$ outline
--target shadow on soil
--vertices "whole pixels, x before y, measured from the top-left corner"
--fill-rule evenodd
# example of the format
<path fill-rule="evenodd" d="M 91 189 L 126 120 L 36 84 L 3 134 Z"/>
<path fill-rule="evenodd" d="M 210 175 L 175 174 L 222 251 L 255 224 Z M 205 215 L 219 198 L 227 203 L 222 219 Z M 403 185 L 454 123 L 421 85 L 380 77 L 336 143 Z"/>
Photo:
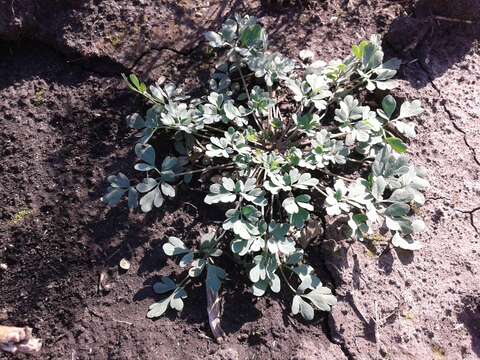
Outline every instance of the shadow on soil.
<path fill-rule="evenodd" d="M 480 293 L 475 295 L 466 296 L 462 301 L 462 310 L 458 316 L 458 321 L 464 325 L 469 333 L 471 337 L 472 341 L 472 349 L 476 355 L 480 357 Z"/>
<path fill-rule="evenodd" d="M 394 56 L 400 57 L 404 62 L 406 69 L 401 69 L 414 76 L 408 76 L 412 86 L 418 89 L 428 85 L 431 81 L 445 73 L 449 68 L 462 61 L 465 57 L 476 45 L 480 37 L 480 0 L 441 1 L 433 0 L 422 0 L 416 4 L 411 15 L 400 17 L 394 20 L 384 38 L 384 43 L 393 50 Z M 427 76 L 423 76 L 423 72 L 427 72 Z"/>
<path fill-rule="evenodd" d="M 7 248 L 5 256 L 11 268 L 6 277 L 2 275 L 2 290 L 0 303 L 9 311 L 9 319 L 20 319 L 31 325 L 36 323 L 40 327 L 51 319 L 56 324 L 71 326 L 74 322 L 78 306 L 84 305 L 85 299 L 95 295 L 96 273 L 92 270 L 96 262 L 94 253 L 90 251 L 88 241 L 89 234 L 85 224 L 94 216 L 95 196 L 95 172 L 105 160 L 107 154 L 114 151 L 114 146 L 108 141 L 113 135 L 118 114 L 110 110 L 128 107 L 129 101 L 124 98 L 121 91 L 111 98 L 98 97 L 98 84 L 80 67 L 66 63 L 63 58 L 46 47 L 27 42 L 0 44 L 2 78 L 0 90 L 18 84 L 18 104 L 5 102 L 5 112 L 15 114 L 2 119 L 3 131 L 15 133 L 15 116 L 20 115 L 28 118 L 34 123 L 41 122 L 46 130 L 33 134 L 25 144 L 15 140 L 11 143 L 17 158 L 4 158 L 5 182 L 17 164 L 26 164 L 20 176 L 27 176 L 30 180 L 24 194 L 21 187 L 15 187 L 10 194 L 2 194 L 10 202 L 11 198 L 18 196 L 25 201 L 25 206 L 33 208 L 33 215 L 19 224 L 2 230 L 2 245 L 7 236 L 6 244 L 13 244 Z M 32 96 L 21 84 L 33 81 L 41 84 L 44 89 L 35 101 L 35 106 L 31 106 Z M 20 157 L 26 146 L 35 147 L 34 154 L 47 157 L 40 162 L 32 157 Z M 50 341 L 56 338 L 59 328 L 41 329 L 51 334 Z M 104 111 L 113 115 L 99 118 L 93 115 Z M 95 94 L 83 99 L 85 91 Z M 32 109 L 25 115 L 25 107 Z"/>

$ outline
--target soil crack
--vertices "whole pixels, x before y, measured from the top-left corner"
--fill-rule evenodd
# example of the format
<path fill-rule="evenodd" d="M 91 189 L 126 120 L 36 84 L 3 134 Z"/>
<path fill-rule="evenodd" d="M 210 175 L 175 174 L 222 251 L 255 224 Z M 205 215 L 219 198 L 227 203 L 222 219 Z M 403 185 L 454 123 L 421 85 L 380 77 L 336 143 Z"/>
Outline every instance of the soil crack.
<path fill-rule="evenodd" d="M 465 144 L 471 152 L 474 160 L 476 164 L 480 166 L 480 160 L 477 155 L 476 151 L 474 147 L 470 145 L 467 138 L 467 134 L 455 121 L 454 116 L 446 104 L 447 101 L 440 90 L 435 83 L 430 73 L 425 65 L 420 61 L 418 61 L 420 67 L 426 74 L 428 78 L 430 83 L 439 95 L 441 99 L 441 105 L 446 113 L 455 130 L 463 134 L 463 139 Z"/>
<path fill-rule="evenodd" d="M 456 211 L 460 212 L 464 214 L 468 214 L 469 216 L 471 225 L 480 236 L 480 230 L 475 224 L 474 218 L 474 214 L 475 212 L 480 210 L 480 206 L 477 207 L 471 210 L 457 209 L 453 209 Z"/>
<path fill-rule="evenodd" d="M 442 104 L 442 105 L 450 120 L 454 128 L 458 131 L 463 134 L 463 138 L 464 142 L 466 145 L 470 150 L 472 152 L 473 158 L 476 163 L 476 164 L 480 166 L 480 161 L 477 155 L 475 148 L 469 144 L 467 137 L 467 133 L 460 127 L 455 123 L 454 117 L 450 110 L 447 106 L 446 104 L 446 100 L 442 98 L 443 103 Z"/>

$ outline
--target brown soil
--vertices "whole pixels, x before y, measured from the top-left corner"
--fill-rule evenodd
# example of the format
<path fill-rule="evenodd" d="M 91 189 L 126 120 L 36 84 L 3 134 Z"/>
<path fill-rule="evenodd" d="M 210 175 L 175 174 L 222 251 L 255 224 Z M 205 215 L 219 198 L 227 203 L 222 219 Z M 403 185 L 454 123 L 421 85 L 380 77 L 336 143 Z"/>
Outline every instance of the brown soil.
<path fill-rule="evenodd" d="M 0 323 L 34 327 L 34 333 L 46 340 L 40 359 L 476 359 L 480 357 L 480 105 L 479 97 L 480 65 L 478 1 L 466 0 L 443 6 L 437 2 L 419 1 L 359 0 L 300 1 L 271 9 L 254 1 L 162 1 L 26 1 L 0 0 L 0 171 L 0 262 L 8 265 L 7 271 L 0 270 Z M 225 286 L 222 324 L 228 335 L 221 345 L 210 340 L 204 290 L 200 287 L 192 290 L 183 312 L 152 321 L 145 318 L 146 310 L 154 298 L 150 286 L 158 277 L 176 269 L 163 255 L 160 245 L 169 234 L 192 240 L 223 215 L 203 206 L 200 188 L 182 189 L 180 198 L 153 215 L 128 214 L 124 208 L 108 209 L 98 201 L 106 188 L 105 175 L 131 169 L 133 137 L 124 124 L 124 117 L 142 105 L 122 84 L 118 73 L 134 71 L 152 79 L 162 74 L 175 81 L 198 85 L 205 76 L 205 51 L 200 36 L 205 29 L 214 28 L 232 11 L 246 11 L 259 16 L 272 35 L 272 44 L 291 56 L 309 46 L 325 59 L 344 56 L 355 42 L 376 32 L 384 34 L 388 54 L 405 60 L 400 75 L 402 84 L 395 94 L 398 98 L 421 99 L 426 111 L 418 122 L 419 137 L 409 148 L 414 162 L 428 167 L 431 185 L 422 214 L 429 228 L 420 239 L 426 246 L 414 255 L 392 251 L 380 253 L 359 243 L 351 244 L 339 238 L 335 224 L 329 225 L 320 250 L 314 251 L 318 270 L 330 279 L 340 301 L 332 313 L 319 316 L 310 324 L 290 316 L 288 297 L 280 296 L 255 299 L 241 276 L 232 276 Z M 100 272 L 107 272 L 112 289 L 107 292 L 97 290 Z M 133 266 L 127 273 L 118 270 L 119 259 L 128 258 Z"/>

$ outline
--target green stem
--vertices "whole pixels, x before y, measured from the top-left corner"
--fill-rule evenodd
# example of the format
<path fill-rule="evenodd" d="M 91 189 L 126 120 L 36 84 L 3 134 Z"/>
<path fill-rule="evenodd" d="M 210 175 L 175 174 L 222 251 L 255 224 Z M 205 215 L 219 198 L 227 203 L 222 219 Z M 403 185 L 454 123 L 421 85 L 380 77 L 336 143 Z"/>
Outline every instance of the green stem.
<path fill-rule="evenodd" d="M 207 129 L 221 133 L 223 136 L 224 132 L 223 130 L 222 130 L 209 125 L 205 125 L 203 126 Z"/>
<path fill-rule="evenodd" d="M 248 88 L 244 77 L 241 68 L 241 64 L 238 60 L 237 64 L 242 83 L 245 89 L 246 95 L 249 102 L 251 102 L 251 100 Z M 262 127 L 261 123 L 257 117 L 256 116 L 254 111 L 252 114 L 255 121 L 260 130 L 263 130 L 263 125 Z"/>
<path fill-rule="evenodd" d="M 328 196 L 325 191 L 324 191 L 317 186 L 319 185 L 317 185 L 313 187 L 323 195 L 326 197 Z"/>
<path fill-rule="evenodd" d="M 190 276 L 188 275 L 178 284 L 177 288 L 184 288 L 186 286 L 190 279 Z"/>
<path fill-rule="evenodd" d="M 324 169 L 319 169 L 317 170 L 327 175 L 341 179 L 342 179 L 349 182 L 353 182 L 356 180 L 339 175 L 333 173 L 328 170 Z"/>
<path fill-rule="evenodd" d="M 196 136 L 210 141 L 210 137 L 197 133 L 193 136 Z"/>
<path fill-rule="evenodd" d="M 188 171 L 180 173 L 176 173 L 175 176 L 180 176 L 187 175 L 195 173 L 208 171 L 223 168 L 228 167 L 234 165 L 233 163 L 227 163 L 229 164 L 224 164 L 216 166 L 208 167 L 200 169 Z M 166 172 L 160 172 L 160 174 L 164 174 Z"/>

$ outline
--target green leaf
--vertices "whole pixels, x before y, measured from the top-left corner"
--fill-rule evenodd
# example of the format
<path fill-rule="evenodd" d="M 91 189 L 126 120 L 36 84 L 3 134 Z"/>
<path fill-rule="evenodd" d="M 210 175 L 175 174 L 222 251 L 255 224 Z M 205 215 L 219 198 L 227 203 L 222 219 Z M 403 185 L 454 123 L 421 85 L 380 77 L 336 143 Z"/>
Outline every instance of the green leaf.
<path fill-rule="evenodd" d="M 189 276 L 192 277 L 199 277 L 202 272 L 207 262 L 207 260 L 203 259 L 196 259 L 191 263 L 191 267 L 189 270 Z"/>
<path fill-rule="evenodd" d="M 401 249 L 413 251 L 420 250 L 422 246 L 419 242 L 414 240 L 409 237 L 402 237 L 397 231 L 393 236 L 392 240 L 392 244 L 393 246 L 401 248 Z"/>
<path fill-rule="evenodd" d="M 288 214 L 294 214 L 298 212 L 299 211 L 299 207 L 295 201 L 295 198 L 291 197 L 288 198 L 287 198 L 282 202 L 282 206 Z"/>
<path fill-rule="evenodd" d="M 181 259 L 179 263 L 180 267 L 185 267 L 192 263 L 194 255 L 194 253 L 192 252 L 187 252 Z"/>
<path fill-rule="evenodd" d="M 162 171 L 168 171 L 174 169 L 175 166 L 177 166 L 178 162 L 177 158 L 169 156 L 166 156 L 162 162 L 162 166 L 161 164 Z"/>
<path fill-rule="evenodd" d="M 134 166 L 134 167 L 136 170 L 146 172 L 144 171 L 149 171 L 155 169 L 155 166 L 150 165 L 145 163 L 139 163 Z"/>
<path fill-rule="evenodd" d="M 144 212 L 150 212 L 154 205 L 156 207 L 161 207 L 163 203 L 163 198 L 160 191 L 158 187 L 155 187 L 154 189 L 146 194 L 140 199 L 140 203 L 141 209 Z"/>
<path fill-rule="evenodd" d="M 415 100 L 411 102 L 406 101 L 402 104 L 400 109 L 400 113 L 397 119 L 401 119 L 416 116 L 422 113 L 423 112 L 423 108 L 421 107 L 421 103 L 419 100 Z"/>
<path fill-rule="evenodd" d="M 175 289 L 177 287 L 176 286 L 175 282 L 168 277 L 162 277 L 160 282 L 158 282 L 154 283 L 153 287 L 153 291 L 157 294 L 162 294 L 170 291 Z"/>
<path fill-rule="evenodd" d="M 117 188 L 111 188 L 111 190 L 104 196 L 103 196 L 101 200 L 105 203 L 110 206 L 114 206 L 118 204 L 125 193 L 126 191 L 125 189 Z"/>
<path fill-rule="evenodd" d="M 394 151 L 401 154 L 406 152 L 407 148 L 407 146 L 403 143 L 401 139 L 394 137 L 388 137 L 387 139 L 386 137 L 386 142 L 391 146 Z"/>
<path fill-rule="evenodd" d="M 108 181 L 110 182 L 112 187 L 119 188 L 125 188 L 130 186 L 130 182 L 127 176 L 124 174 L 120 172 L 116 175 L 112 175 L 108 177 Z"/>
<path fill-rule="evenodd" d="M 304 227 L 305 222 L 310 218 L 309 212 L 302 208 L 300 208 L 298 212 L 294 214 L 290 215 L 290 223 L 294 226 L 300 229 Z"/>
<path fill-rule="evenodd" d="M 168 308 L 168 306 L 170 302 L 170 297 L 166 297 L 168 298 L 163 299 L 158 302 L 151 305 L 150 304 L 149 310 L 147 314 L 147 318 L 155 318 L 159 317 L 165 313 Z"/>
<path fill-rule="evenodd" d="M 183 300 L 181 298 L 179 293 L 177 293 L 170 301 L 170 307 L 178 311 L 182 311 L 184 306 Z"/>
<path fill-rule="evenodd" d="M 356 214 L 352 216 L 352 217 L 356 224 L 360 224 L 365 223 L 368 219 L 368 217 L 366 215 L 362 214 Z"/>
<path fill-rule="evenodd" d="M 262 296 L 265 294 L 266 290 L 268 287 L 268 281 L 266 280 L 262 280 L 254 283 L 252 286 L 253 295 L 256 296 Z"/>
<path fill-rule="evenodd" d="M 396 189 L 392 194 L 388 200 L 390 201 L 407 203 L 413 200 L 414 198 L 414 193 L 408 189 Z"/>
<path fill-rule="evenodd" d="M 210 46 L 214 47 L 214 48 L 223 46 L 224 42 L 220 34 L 217 33 L 213 31 L 208 31 L 210 32 L 206 32 L 204 35 L 207 41 L 209 42 Z"/>
<path fill-rule="evenodd" d="M 151 178 L 144 178 L 142 181 L 142 183 L 139 183 L 136 187 L 137 191 L 138 191 L 141 193 L 145 193 L 150 191 L 159 184 L 157 182 L 155 179 Z"/>
<path fill-rule="evenodd" d="M 242 46 L 247 47 L 247 48 L 254 45 L 258 40 L 260 40 L 263 30 L 261 26 L 257 24 L 254 24 L 256 25 L 246 28 L 241 34 L 240 39 Z"/>
<path fill-rule="evenodd" d="M 399 217 L 406 216 L 408 213 L 410 209 L 409 205 L 402 203 L 397 202 L 392 204 L 385 210 L 385 215 L 392 217 Z"/>
<path fill-rule="evenodd" d="M 352 47 L 352 51 L 353 55 L 358 59 L 361 59 L 363 55 L 363 52 L 365 47 L 369 42 L 366 40 L 362 40 L 359 45 L 353 45 Z"/>
<path fill-rule="evenodd" d="M 131 209 L 133 209 L 137 207 L 138 205 L 138 194 L 137 190 L 133 187 L 129 187 L 128 194 L 128 207 Z"/>
<path fill-rule="evenodd" d="M 141 129 L 145 128 L 145 122 L 141 115 L 137 113 L 135 113 L 128 116 L 127 116 L 126 120 L 127 122 L 127 126 L 134 129 Z"/>
<path fill-rule="evenodd" d="M 207 264 L 207 274 L 206 283 L 207 287 L 211 289 L 214 293 L 218 293 L 220 289 L 222 282 L 223 279 L 225 279 L 226 275 L 225 271 L 221 268 L 217 266 L 211 264 Z"/>
<path fill-rule="evenodd" d="M 291 253 L 288 257 L 286 263 L 290 265 L 296 265 L 302 260 L 304 256 L 304 252 L 303 249 L 296 249 L 295 252 Z"/>
<path fill-rule="evenodd" d="M 332 306 L 337 303 L 336 297 L 332 294 L 330 289 L 326 287 L 320 287 L 311 291 L 307 294 L 303 296 L 311 301 L 313 305 L 315 305 L 319 310 L 324 311 L 330 311 Z"/>
<path fill-rule="evenodd" d="M 154 166 L 155 164 L 155 151 L 153 147 L 151 145 L 147 144 L 141 144 L 139 143 L 135 145 L 135 152 L 137 156 L 148 164 Z"/>
<path fill-rule="evenodd" d="M 169 256 L 173 256 L 183 254 L 190 252 L 190 251 L 180 239 L 172 236 L 168 238 L 168 242 L 163 245 L 163 250 L 165 254 Z"/>
<path fill-rule="evenodd" d="M 130 74 L 129 79 L 131 83 L 135 88 L 140 89 L 141 85 L 140 87 L 140 82 L 138 78 L 135 74 Z"/>
<path fill-rule="evenodd" d="M 301 314 L 304 319 L 309 321 L 314 319 L 314 311 L 313 307 L 304 300 L 303 300 L 301 296 L 297 295 L 295 295 L 292 302 L 292 313 L 295 315 L 299 313 Z"/>
<path fill-rule="evenodd" d="M 170 197 L 174 197 L 175 195 L 175 188 L 171 185 L 167 183 L 163 182 L 161 184 L 161 189 L 163 194 Z"/>
<path fill-rule="evenodd" d="M 394 97 L 390 95 L 386 95 L 382 101 L 382 107 L 388 119 L 389 118 L 390 119 L 394 112 L 396 108 L 396 101 Z"/>

